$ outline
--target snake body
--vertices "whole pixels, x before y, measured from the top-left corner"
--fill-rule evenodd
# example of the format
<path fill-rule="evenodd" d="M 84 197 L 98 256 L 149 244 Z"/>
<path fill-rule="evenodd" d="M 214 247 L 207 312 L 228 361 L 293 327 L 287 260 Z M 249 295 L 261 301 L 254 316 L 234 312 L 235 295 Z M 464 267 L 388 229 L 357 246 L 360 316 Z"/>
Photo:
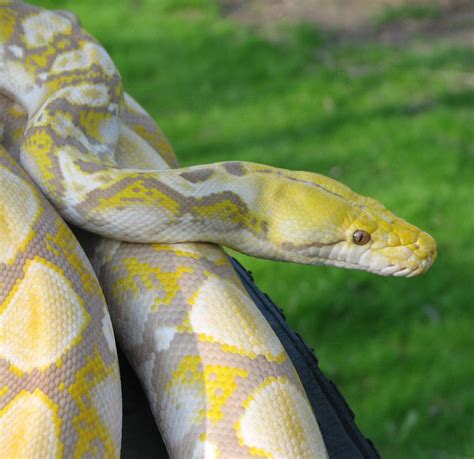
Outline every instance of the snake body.
<path fill-rule="evenodd" d="M 45 457 L 71 457 L 74 451 L 79 457 L 93 451 L 95 455 L 111 457 L 117 455 L 121 434 L 121 393 L 114 336 L 110 319 L 101 290 L 88 261 L 70 230 L 2 147 L 0 147 L 0 187 L 2 199 L 0 210 L 2 226 L 0 244 L 1 303 L 0 312 L 0 448 L 2 456 L 10 458 Z"/>
<path fill-rule="evenodd" d="M 261 257 L 366 270 L 385 275 L 413 276 L 428 270 L 436 255 L 436 246 L 431 236 L 392 214 L 375 200 L 358 195 L 339 182 L 314 173 L 289 171 L 251 163 L 229 162 L 178 169 L 174 153 L 157 126 L 136 102 L 123 92 L 120 76 L 108 54 L 69 14 L 42 10 L 18 1 L 0 0 L 0 73 L 2 141 L 10 156 L 2 148 L 0 159 L 1 186 L 0 215 L 0 449 L 12 457 L 115 457 L 120 449 L 120 392 L 114 340 L 101 291 L 83 253 L 59 216 L 41 196 L 41 191 L 64 219 L 99 235 L 86 248 L 110 309 L 115 334 L 139 376 L 171 457 L 328 457 L 319 428 L 295 369 L 274 333 L 248 297 L 219 244 Z M 15 164 L 18 160 L 37 186 Z"/>

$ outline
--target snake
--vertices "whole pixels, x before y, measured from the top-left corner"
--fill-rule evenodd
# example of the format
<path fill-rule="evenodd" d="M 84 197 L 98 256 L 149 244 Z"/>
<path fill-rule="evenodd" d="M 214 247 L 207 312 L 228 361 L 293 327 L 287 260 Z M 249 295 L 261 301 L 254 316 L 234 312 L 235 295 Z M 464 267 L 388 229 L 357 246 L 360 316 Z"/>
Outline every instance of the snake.
<path fill-rule="evenodd" d="M 316 418 L 292 363 L 279 340 L 244 289 L 223 247 L 266 259 L 362 270 L 386 276 L 412 277 L 427 272 L 436 257 L 436 242 L 429 234 L 393 214 L 375 199 L 364 197 L 334 179 L 313 172 L 292 171 L 250 162 L 231 161 L 180 168 L 173 150 L 157 124 L 125 90 L 118 70 L 101 44 L 81 27 L 80 22 L 71 12 L 46 10 L 15 0 L 0 0 L 0 450 L 5 457 L 120 457 L 122 406 L 116 339 L 139 377 L 171 458 L 267 457 L 272 458 L 325 458 L 329 456 Z M 70 224 L 92 233 L 81 245 L 69 228 Z"/>

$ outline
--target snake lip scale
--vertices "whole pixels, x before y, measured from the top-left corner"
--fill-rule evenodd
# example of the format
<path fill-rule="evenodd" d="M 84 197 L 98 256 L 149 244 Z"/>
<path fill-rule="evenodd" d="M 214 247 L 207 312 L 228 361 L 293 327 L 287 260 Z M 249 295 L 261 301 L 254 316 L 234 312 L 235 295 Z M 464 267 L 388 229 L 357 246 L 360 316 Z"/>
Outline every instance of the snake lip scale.
<path fill-rule="evenodd" d="M 171 458 L 328 458 L 328 453 L 314 412 L 286 350 L 243 286 L 221 244 L 251 255 L 277 260 L 362 270 L 386 276 L 411 277 L 425 273 L 436 259 L 436 242 L 430 235 L 392 213 L 374 199 L 359 195 L 338 181 L 316 173 L 291 171 L 253 163 L 234 161 L 180 168 L 173 150 L 154 120 L 124 91 L 120 75 L 109 55 L 71 13 L 45 10 L 16 0 L 0 0 L 0 452 L 6 457 L 120 457 L 121 434 L 121 392 L 115 340 L 119 342 L 139 378 Z M 63 220 L 93 233 L 79 243 Z"/>

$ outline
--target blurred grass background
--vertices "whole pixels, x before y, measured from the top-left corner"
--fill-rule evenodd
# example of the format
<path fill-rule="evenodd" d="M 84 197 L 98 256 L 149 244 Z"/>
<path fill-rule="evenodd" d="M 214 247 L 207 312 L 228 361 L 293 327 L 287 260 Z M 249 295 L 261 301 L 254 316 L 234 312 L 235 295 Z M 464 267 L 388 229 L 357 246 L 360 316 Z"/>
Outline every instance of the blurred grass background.
<path fill-rule="evenodd" d="M 267 21 L 263 26 L 252 20 L 252 9 L 247 9 L 244 21 L 231 13 L 245 7 L 244 3 L 197 0 L 94 0 L 68 1 L 43 0 L 32 2 L 50 8 L 66 8 L 78 13 L 84 26 L 104 44 L 121 71 L 128 91 L 157 119 L 171 141 L 183 165 L 226 160 L 249 160 L 297 170 L 309 170 L 332 176 L 361 193 L 379 199 L 393 211 L 436 236 L 440 256 L 427 276 L 413 279 L 382 278 L 360 272 L 270 262 L 239 257 L 254 274 L 257 284 L 284 309 L 289 322 L 316 350 L 324 372 L 338 384 L 357 415 L 358 425 L 387 458 L 462 458 L 474 455 L 473 330 L 474 211 L 473 200 L 474 144 L 473 140 L 474 62 L 472 28 L 459 36 L 459 23 L 446 32 L 447 11 L 442 3 L 418 2 L 377 9 L 359 30 L 318 25 L 314 10 L 310 22 Z M 472 17 L 460 9 L 460 19 Z M 357 1 L 349 3 L 356 15 Z"/>

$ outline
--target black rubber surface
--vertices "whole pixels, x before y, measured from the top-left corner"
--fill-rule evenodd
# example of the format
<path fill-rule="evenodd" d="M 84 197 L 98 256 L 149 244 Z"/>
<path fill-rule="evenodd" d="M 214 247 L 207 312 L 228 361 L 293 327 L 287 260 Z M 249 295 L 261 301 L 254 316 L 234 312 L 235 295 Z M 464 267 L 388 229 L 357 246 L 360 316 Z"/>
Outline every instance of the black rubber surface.
<path fill-rule="evenodd" d="M 246 289 L 281 341 L 293 363 L 299 375 L 317 418 L 328 452 L 330 459 L 369 459 L 381 458 L 373 444 L 363 436 L 355 423 L 354 414 L 335 385 L 325 377 L 318 366 L 318 361 L 313 352 L 303 341 L 300 336 L 290 329 L 281 310 L 268 297 L 257 288 L 250 273 L 245 270 L 235 259 L 231 260 Z M 124 405 L 123 436 L 122 443 L 122 458 L 127 459 L 168 458 L 167 454 L 138 380 L 123 355 L 119 351 Z"/>

